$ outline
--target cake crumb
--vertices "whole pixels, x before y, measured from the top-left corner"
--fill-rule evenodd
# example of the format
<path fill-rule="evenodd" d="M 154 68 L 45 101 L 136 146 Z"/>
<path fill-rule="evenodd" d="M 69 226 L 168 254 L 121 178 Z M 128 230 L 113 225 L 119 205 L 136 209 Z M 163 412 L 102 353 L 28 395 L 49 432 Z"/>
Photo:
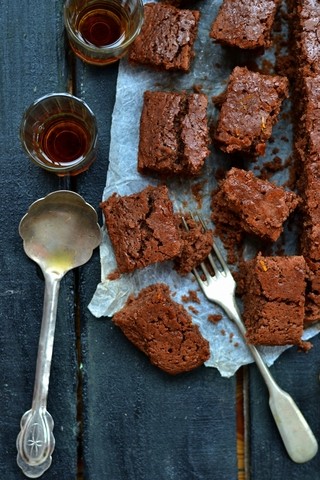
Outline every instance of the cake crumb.
<path fill-rule="evenodd" d="M 199 313 L 199 311 L 194 307 L 190 305 L 189 307 L 188 305 L 188 310 L 190 310 L 193 314 L 198 315 Z"/>
<path fill-rule="evenodd" d="M 116 271 L 111 272 L 106 278 L 111 281 L 119 279 L 121 275 L 119 271 L 118 270 L 114 270 Z"/>
<path fill-rule="evenodd" d="M 201 302 L 198 296 L 196 291 L 193 290 L 189 290 L 188 293 L 188 295 L 183 295 L 181 298 L 181 300 L 185 303 L 191 302 L 195 303 L 200 304 Z"/>
<path fill-rule="evenodd" d="M 207 318 L 209 322 L 216 324 L 217 323 L 223 318 L 221 314 L 209 314 Z"/>
<path fill-rule="evenodd" d="M 202 208 L 203 198 L 203 191 L 204 187 L 207 182 L 206 181 L 202 181 L 202 182 L 195 183 L 191 188 L 191 191 L 194 198 L 196 200 L 198 209 L 200 209 Z"/>
<path fill-rule="evenodd" d="M 192 86 L 194 93 L 201 93 L 203 89 L 203 86 L 200 84 L 196 84 Z"/>
<path fill-rule="evenodd" d="M 302 339 L 298 346 L 298 350 L 301 352 L 307 352 L 313 348 L 313 344 L 309 341 L 304 341 Z"/>

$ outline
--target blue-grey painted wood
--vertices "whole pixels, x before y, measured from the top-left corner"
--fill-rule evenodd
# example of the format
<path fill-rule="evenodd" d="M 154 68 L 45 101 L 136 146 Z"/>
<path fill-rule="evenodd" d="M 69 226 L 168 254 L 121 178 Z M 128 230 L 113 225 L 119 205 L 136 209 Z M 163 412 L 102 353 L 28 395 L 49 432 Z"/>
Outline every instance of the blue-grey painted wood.
<path fill-rule="evenodd" d="M 85 480 L 237 480 L 236 443 L 235 379 L 222 379 L 215 370 L 205 368 L 177 377 L 170 377 L 153 367 L 146 358 L 129 343 L 108 318 L 96 319 L 88 311 L 87 306 L 100 279 L 99 254 L 96 250 L 91 261 L 74 275 L 68 273 L 61 286 L 49 395 L 48 408 L 54 419 L 56 444 L 52 467 L 41 478 L 73 480 L 77 477 L 78 419 L 82 430 L 80 437 Z M 2 211 L 0 222 L 1 253 L 0 261 L 0 479 L 13 480 L 25 478 L 17 467 L 15 442 L 21 416 L 31 403 L 37 347 L 42 309 L 44 284 L 39 271 L 24 253 L 18 231 L 19 221 L 33 201 L 56 189 L 71 187 L 83 195 L 98 211 L 106 176 L 112 110 L 114 100 L 117 66 L 94 68 L 75 61 L 76 94 L 87 101 L 97 116 L 99 131 L 98 159 L 89 170 L 68 183 L 33 166 L 20 147 L 19 126 L 23 110 L 39 96 L 55 91 L 66 91 L 69 83 L 62 18 L 62 0 L 41 3 L 31 0 L 23 3 L 13 0 L 1 6 L 0 25 L 0 51 L 2 64 L 0 79 L 0 196 Z M 310 480 L 320 480 L 320 454 L 306 465 L 296 465 L 288 458 L 269 410 L 267 392 L 256 367 L 250 369 L 250 421 L 249 425 L 250 453 L 249 461 L 251 480 L 279 480 L 283 478 Z M 309 422 L 316 436 L 320 440 L 319 391 L 320 340 L 316 337 L 313 348 L 307 355 L 291 349 L 280 357 L 271 370 L 281 386 L 291 393 Z M 77 417 L 77 365 L 74 303 L 79 302 L 81 354 L 83 378 L 80 417 Z"/>
<path fill-rule="evenodd" d="M 47 173 L 32 164 L 22 150 L 19 138 L 19 127 L 23 110 L 38 97 L 47 93 L 66 90 L 67 76 L 62 18 L 62 1 L 38 2 L 31 0 L 24 2 L 13 0 L 1 4 L 0 29 L 1 74 L 0 79 L 0 193 L 1 205 L 0 230 L 1 245 L 0 268 L 0 319 L 1 323 L 0 352 L 0 479 L 15 480 L 24 477 L 17 466 L 15 441 L 20 428 L 19 424 L 22 414 L 31 407 L 36 358 L 44 291 L 44 283 L 35 265 L 24 253 L 18 231 L 19 222 L 30 204 L 37 199 L 65 186 L 57 177 Z M 70 480 L 77 477 L 77 433 L 76 410 L 77 368 L 75 351 L 73 274 L 69 274 L 62 282 L 60 292 L 56 336 L 49 394 L 48 409 L 54 418 L 56 443 L 52 467 L 42 476 L 44 480 L 63 478 Z"/>
<path fill-rule="evenodd" d="M 280 480 L 284 479 L 299 480 L 320 480 L 320 452 L 312 460 L 304 464 L 296 464 L 289 459 L 281 440 L 268 406 L 268 393 L 255 366 L 250 368 L 250 419 L 249 423 L 250 433 L 250 453 L 251 479 L 265 479 Z M 320 440 L 320 410 L 319 406 L 320 396 L 320 383 L 319 379 L 320 367 L 320 340 L 318 336 L 311 340 L 314 346 L 308 353 L 299 352 L 294 347 L 285 352 L 276 362 L 271 370 L 279 385 L 291 395 L 303 413 L 318 441 Z"/>
<path fill-rule="evenodd" d="M 216 371 L 205 367 L 185 375 L 171 377 L 152 366 L 143 354 L 135 349 L 108 318 L 96 319 L 88 311 L 87 306 L 100 279 L 99 257 L 96 253 L 91 263 L 82 268 L 80 280 L 82 328 L 83 396 L 84 405 L 83 430 L 84 478 L 88 480 L 114 479 L 121 480 L 216 480 L 237 478 L 235 398 L 235 379 L 222 379 Z M 114 99 L 115 67 L 96 68 L 77 63 L 77 94 L 86 100 L 97 116 L 99 131 L 99 151 L 97 161 L 87 173 L 77 179 L 77 190 L 97 208 L 101 200 L 106 176 L 109 144 L 110 122 Z"/>

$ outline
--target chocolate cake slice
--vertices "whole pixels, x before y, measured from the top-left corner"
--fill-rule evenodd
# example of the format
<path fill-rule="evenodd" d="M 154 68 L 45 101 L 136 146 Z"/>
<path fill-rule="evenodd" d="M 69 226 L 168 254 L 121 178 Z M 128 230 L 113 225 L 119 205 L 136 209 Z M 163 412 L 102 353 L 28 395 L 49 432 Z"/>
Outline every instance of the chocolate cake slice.
<path fill-rule="evenodd" d="M 219 10 L 218 14 L 211 27 L 210 36 L 218 43 L 229 46 L 236 47 L 243 49 L 256 49 L 269 47 L 271 43 L 271 32 L 279 2 L 279 0 L 224 0 Z"/>
<path fill-rule="evenodd" d="M 147 287 L 140 291 L 137 297 L 131 296 L 123 308 L 113 316 L 113 321 L 123 332 L 132 343 L 149 357 L 151 363 L 168 373 L 173 375 L 192 370 L 202 365 L 209 357 L 209 344 L 201 335 L 197 326 L 193 325 L 189 314 L 182 305 L 172 300 L 168 285 L 158 283 Z"/>
<path fill-rule="evenodd" d="M 129 52 L 128 57 L 129 61 L 133 63 L 144 64 L 164 70 L 181 70 L 185 72 L 189 71 L 194 52 L 193 48 L 197 33 L 200 14 L 198 10 L 179 9 L 172 5 L 159 2 L 160 3 L 148 3 L 144 5 L 144 21 L 141 32 L 134 42 Z"/>
<path fill-rule="evenodd" d="M 226 91 L 223 97 L 220 114 L 214 135 L 215 142 L 224 152 L 231 153 L 243 152 L 255 156 L 264 155 L 267 141 L 270 137 L 272 133 L 272 129 L 278 118 L 282 102 L 288 95 L 288 81 L 286 77 L 266 75 L 250 71 L 245 67 L 236 67 L 230 76 Z"/>
<path fill-rule="evenodd" d="M 157 187 L 149 186 L 140 192 L 125 196 L 121 196 L 116 193 L 100 204 L 104 214 L 106 227 L 112 243 L 118 267 L 119 273 L 127 273 L 154 263 L 172 259 L 180 253 L 182 245 L 180 237 L 180 233 L 173 210 L 172 203 L 169 197 L 167 187 L 163 185 Z"/>
<path fill-rule="evenodd" d="M 262 180 L 256 177 L 251 171 L 247 171 L 233 167 L 230 171 L 228 171 L 225 178 L 220 185 L 219 195 L 223 198 L 227 210 L 232 213 L 224 215 L 226 222 L 230 217 L 230 223 L 235 224 L 234 217 L 239 221 L 239 227 L 248 233 L 256 235 L 266 240 L 272 241 L 276 241 L 282 233 L 284 223 L 300 202 L 300 197 L 293 192 L 286 190 L 282 187 L 278 186 L 267 180 Z M 213 210 L 215 207 L 214 202 L 215 194 L 213 197 Z"/>
<path fill-rule="evenodd" d="M 209 153 L 208 146 L 209 139 L 207 121 L 207 105 L 208 101 L 206 95 L 168 92 L 146 91 L 144 95 L 144 101 L 140 124 L 140 136 L 138 158 L 138 172 L 145 174 L 156 173 L 167 176 L 178 175 L 189 177 L 195 176 L 200 174 L 205 160 Z"/>
<path fill-rule="evenodd" d="M 245 263 L 243 274 L 245 284 L 243 300 L 244 304 L 244 312 L 243 316 L 247 331 L 247 338 L 250 343 L 258 345 L 277 345 L 300 344 L 303 327 L 305 311 L 306 263 L 302 256 L 265 257 L 260 254 L 255 258 Z"/>

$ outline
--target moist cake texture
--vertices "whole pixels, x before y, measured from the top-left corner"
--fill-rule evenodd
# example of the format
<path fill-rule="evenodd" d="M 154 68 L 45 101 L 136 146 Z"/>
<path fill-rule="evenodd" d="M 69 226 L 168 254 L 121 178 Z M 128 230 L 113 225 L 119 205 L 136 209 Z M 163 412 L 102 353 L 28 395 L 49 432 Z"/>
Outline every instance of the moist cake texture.
<path fill-rule="evenodd" d="M 206 95 L 168 92 L 146 91 L 144 95 L 144 101 L 140 124 L 140 136 L 138 158 L 138 169 L 140 173 L 147 174 L 155 172 L 164 175 L 177 175 L 192 176 L 199 175 L 205 160 L 209 153 L 208 146 L 207 107 L 208 101 Z"/>
<path fill-rule="evenodd" d="M 231 219 L 235 215 L 239 222 L 241 228 L 250 234 L 254 234 L 264 239 L 271 241 L 276 241 L 282 233 L 284 223 L 292 211 L 296 208 L 300 201 L 300 197 L 294 193 L 274 184 L 267 180 L 262 180 L 256 177 L 251 171 L 247 171 L 233 167 L 232 169 L 228 171 L 225 178 L 220 185 L 220 194 L 224 199 L 228 210 L 232 212 Z M 230 223 L 235 223 L 232 219 Z"/>
<path fill-rule="evenodd" d="M 279 0 L 224 0 L 219 10 L 218 14 L 211 27 L 210 36 L 217 42 L 227 46 L 238 47 L 242 49 L 253 49 L 270 47 L 271 41 L 271 32 Z"/>
<path fill-rule="evenodd" d="M 301 207 L 302 217 L 301 240 L 301 252 L 305 257 L 308 269 L 307 289 L 306 293 L 305 324 L 320 320 L 320 287 L 318 279 L 320 272 L 320 232 L 319 225 L 320 209 L 319 194 L 320 178 L 319 159 L 320 133 L 320 54 L 319 31 L 320 2 L 315 0 L 288 0 L 290 29 L 291 29 L 291 56 L 294 68 L 293 85 L 294 93 L 292 97 L 294 102 L 293 111 L 295 115 L 295 141 L 294 145 L 299 174 L 298 188 L 303 201 Z"/>
<path fill-rule="evenodd" d="M 157 187 L 149 186 L 140 192 L 125 196 L 120 196 L 115 193 L 101 204 L 105 219 L 105 224 L 113 246 L 119 273 L 125 273 L 130 272 L 138 268 L 142 268 L 150 264 L 172 259 L 179 254 L 182 246 L 180 235 L 167 187 L 163 185 Z"/>
<path fill-rule="evenodd" d="M 185 275 L 191 272 L 193 268 L 197 267 L 208 256 L 212 249 L 213 241 L 213 230 L 208 230 L 204 231 L 202 225 L 189 216 L 185 216 L 185 220 L 189 229 L 187 231 L 182 221 L 180 221 L 182 248 L 181 253 L 174 259 L 175 268 L 180 275 Z"/>
<path fill-rule="evenodd" d="M 144 22 L 140 33 L 133 43 L 128 55 L 129 61 L 134 63 L 145 64 L 161 69 L 170 70 L 181 70 L 185 72 L 189 71 L 194 52 L 193 48 L 197 33 L 200 12 L 196 10 L 179 9 L 172 5 L 162 3 L 148 3 L 144 5 Z"/>
<path fill-rule="evenodd" d="M 131 296 L 123 308 L 113 316 L 113 321 L 123 332 L 132 343 L 149 357 L 151 363 L 172 375 L 192 370 L 203 364 L 209 357 L 209 343 L 201 335 L 197 326 L 192 324 L 191 317 L 182 305 L 172 300 L 169 288 L 166 284 L 154 284 L 143 289 L 136 298 Z"/>
<path fill-rule="evenodd" d="M 297 69 L 302 70 L 302 75 L 309 75 L 313 73 L 320 73 L 320 55 L 319 30 L 320 4 L 318 0 L 288 0 L 290 14 L 291 26 L 293 30 L 294 57 L 297 61 L 296 66 Z"/>
<path fill-rule="evenodd" d="M 309 75 L 309 68 L 305 71 L 301 69 L 295 84 L 296 98 L 298 99 L 296 109 L 297 115 L 295 133 L 295 153 L 298 165 L 299 176 L 298 189 L 302 199 L 301 209 L 302 217 L 301 221 L 302 225 L 300 236 L 301 253 L 305 256 L 308 268 L 308 273 L 306 295 L 306 309 L 305 324 L 320 320 L 320 287 L 318 279 L 320 274 L 320 74 Z"/>
<path fill-rule="evenodd" d="M 254 156 L 264 155 L 266 146 L 266 142 L 270 137 L 272 133 L 272 127 L 277 122 L 282 102 L 288 95 L 288 81 L 286 77 L 266 75 L 250 71 L 245 67 L 236 67 L 231 74 L 221 107 L 220 113 L 214 137 L 216 144 L 224 151 L 228 153 L 244 152 Z"/>
<path fill-rule="evenodd" d="M 306 265 L 303 256 L 284 256 L 266 257 L 258 254 L 256 258 L 247 262 L 244 267 L 244 280 L 245 284 L 243 300 L 244 304 L 244 312 L 243 316 L 247 331 L 247 338 L 250 343 L 258 345 L 278 345 L 301 344 L 305 311 Z"/>

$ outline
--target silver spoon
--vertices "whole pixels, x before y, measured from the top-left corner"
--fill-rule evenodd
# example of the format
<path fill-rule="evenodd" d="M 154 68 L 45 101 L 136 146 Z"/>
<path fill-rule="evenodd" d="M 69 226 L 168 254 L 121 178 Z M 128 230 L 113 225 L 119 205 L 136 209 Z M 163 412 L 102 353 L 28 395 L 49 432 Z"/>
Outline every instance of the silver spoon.
<path fill-rule="evenodd" d="M 52 431 L 54 423 L 50 414 L 46 409 L 57 309 L 60 281 L 66 272 L 85 263 L 91 258 L 93 251 L 101 242 L 101 232 L 98 224 L 96 211 L 79 195 L 70 191 L 61 190 L 52 193 L 38 200 L 31 205 L 27 213 L 22 219 L 19 226 L 19 232 L 22 238 L 26 254 L 40 266 L 45 278 L 45 287 L 42 322 L 39 341 L 32 407 L 21 417 L 21 429 L 16 442 L 18 454 L 17 463 L 27 477 L 36 478 L 40 476 L 50 467 L 52 459 L 51 455 L 54 449 L 55 441 Z"/>

